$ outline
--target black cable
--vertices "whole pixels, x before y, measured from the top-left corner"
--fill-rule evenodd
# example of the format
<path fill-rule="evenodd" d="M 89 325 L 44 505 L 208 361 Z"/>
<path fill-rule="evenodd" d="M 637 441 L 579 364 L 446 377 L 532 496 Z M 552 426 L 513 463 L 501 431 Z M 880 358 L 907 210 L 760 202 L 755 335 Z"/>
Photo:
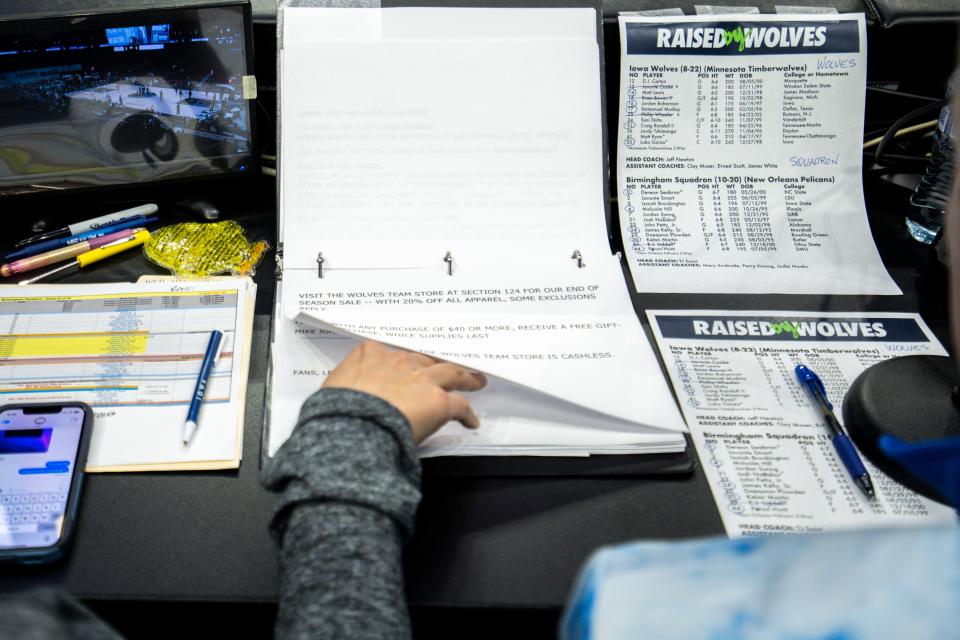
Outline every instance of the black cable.
<path fill-rule="evenodd" d="M 929 161 L 929 156 L 917 156 L 902 154 L 884 154 L 884 159 L 900 162 L 909 163 L 925 163 Z M 893 163 L 890 164 L 886 164 L 880 165 L 886 170 L 897 166 Z M 865 150 L 865 156 L 868 154 Z"/>
<path fill-rule="evenodd" d="M 940 98 L 908 93 L 895 90 L 878 87 L 874 87 L 867 85 L 867 90 L 908 99 L 921 100 L 929 102 L 935 102 L 940 100 Z"/>
<path fill-rule="evenodd" d="M 261 110 L 270 129 L 271 135 L 263 145 L 260 152 L 261 157 L 268 148 L 269 148 L 271 140 L 275 140 L 276 136 L 276 130 L 272 119 L 265 106 L 261 103 L 259 99 L 253 100 Z M 260 158 L 259 161 L 262 163 L 264 159 Z"/>
<path fill-rule="evenodd" d="M 882 121 L 867 123 L 865 125 L 864 141 L 867 141 L 884 134 L 887 130 L 895 121 L 891 119 Z"/>
<path fill-rule="evenodd" d="M 889 128 L 880 141 L 875 150 L 874 157 L 874 162 L 879 165 L 887 166 L 884 160 L 884 151 L 889 144 L 894 138 L 898 131 L 913 121 L 938 113 L 948 100 L 945 98 L 925 105 L 908 113 L 900 118 Z"/>

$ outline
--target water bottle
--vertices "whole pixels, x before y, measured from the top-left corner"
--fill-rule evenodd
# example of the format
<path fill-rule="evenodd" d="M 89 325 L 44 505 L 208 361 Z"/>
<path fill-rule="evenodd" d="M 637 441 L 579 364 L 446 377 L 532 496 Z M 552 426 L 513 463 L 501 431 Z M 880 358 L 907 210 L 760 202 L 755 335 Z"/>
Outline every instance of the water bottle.
<path fill-rule="evenodd" d="M 948 102 L 941 110 L 933 137 L 931 154 L 925 174 L 909 200 L 913 206 L 906 219 L 907 229 L 914 239 L 925 244 L 932 244 L 943 226 L 945 214 L 949 201 L 952 178 L 956 169 L 956 157 L 957 135 L 953 120 L 952 99 L 960 82 L 960 74 L 956 73 L 950 79 L 947 91 Z"/>

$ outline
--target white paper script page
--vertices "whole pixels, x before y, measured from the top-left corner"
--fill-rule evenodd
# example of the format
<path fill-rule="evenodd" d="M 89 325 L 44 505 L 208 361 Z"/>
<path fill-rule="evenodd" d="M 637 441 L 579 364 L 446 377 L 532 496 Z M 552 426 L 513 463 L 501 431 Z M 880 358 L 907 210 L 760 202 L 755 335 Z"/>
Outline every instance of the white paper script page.
<path fill-rule="evenodd" d="M 890 479 L 861 455 L 874 483 L 878 498 L 871 502 L 862 494 L 839 459 L 821 419 L 793 371 L 801 363 L 820 375 L 839 420 L 843 396 L 856 377 L 870 365 L 893 357 L 910 354 L 947 355 L 918 315 L 885 313 L 836 313 L 693 311 L 647 311 L 727 533 L 732 537 L 889 526 L 944 524 L 956 523 L 956 511 L 928 500 Z"/>
<path fill-rule="evenodd" d="M 471 405 L 481 421 L 481 429 L 467 429 L 451 422 L 420 445 L 418 452 L 421 458 L 442 455 L 525 455 L 582 456 L 603 453 L 622 453 L 627 454 L 683 451 L 686 442 L 679 432 L 643 428 L 579 406 L 490 376 L 487 387 L 480 393 L 469 394 Z M 275 329 L 277 338 L 273 346 L 273 381 L 270 406 L 269 454 L 273 455 L 293 429 L 302 403 L 321 386 L 326 376 L 358 342 L 340 333 L 323 328 L 312 322 L 300 322 L 279 317 Z M 680 425 L 679 415 L 674 406 L 668 408 Z M 660 394 L 654 391 L 652 405 Z M 672 401 L 667 391 L 665 398 Z"/>
<path fill-rule="evenodd" d="M 862 14 L 830 16 L 756 15 L 672 18 L 621 17 L 621 89 L 617 157 L 619 210 L 624 245 L 638 292 L 716 292 L 823 294 L 900 294 L 883 265 L 873 241 L 864 206 L 861 175 L 867 37 Z"/>
<path fill-rule="evenodd" d="M 515 26 L 502 28 L 500 37 L 470 35 L 477 25 L 499 14 L 502 25 L 514 22 L 514 11 L 433 9 L 416 13 L 370 10 L 365 14 L 387 24 L 373 33 L 359 28 L 327 40 L 286 38 L 282 54 L 282 112 L 281 171 L 285 270 L 314 268 L 318 253 L 323 252 L 326 269 L 427 268 L 438 266 L 449 251 L 458 270 L 482 271 L 498 263 L 567 261 L 575 249 L 588 256 L 610 253 L 604 226 L 599 57 L 592 10 L 546 11 L 542 23 L 529 23 L 527 38 L 514 34 Z M 335 10 L 296 13 L 298 21 L 323 23 L 354 15 Z M 571 30 L 566 24 L 572 16 L 585 29 Z M 551 28 L 553 13 L 567 18 Z"/>

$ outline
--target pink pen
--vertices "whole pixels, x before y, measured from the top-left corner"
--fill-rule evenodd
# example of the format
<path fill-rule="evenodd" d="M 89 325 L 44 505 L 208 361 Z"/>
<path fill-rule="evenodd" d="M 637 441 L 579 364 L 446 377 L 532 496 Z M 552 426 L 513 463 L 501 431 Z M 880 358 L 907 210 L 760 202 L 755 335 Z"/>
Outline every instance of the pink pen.
<path fill-rule="evenodd" d="M 98 237 L 93 238 L 44 253 L 28 257 L 0 266 L 0 274 L 4 277 L 33 270 L 67 260 L 110 243 L 125 239 L 133 235 L 142 229 L 135 228 L 124 230 Z"/>

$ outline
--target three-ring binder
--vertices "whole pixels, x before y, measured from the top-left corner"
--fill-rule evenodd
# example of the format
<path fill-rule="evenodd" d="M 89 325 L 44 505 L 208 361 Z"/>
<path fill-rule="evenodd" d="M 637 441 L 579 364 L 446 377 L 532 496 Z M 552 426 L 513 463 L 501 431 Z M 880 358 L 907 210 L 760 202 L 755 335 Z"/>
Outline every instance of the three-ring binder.
<path fill-rule="evenodd" d="M 447 251 L 441 260 L 446 264 L 447 275 L 452 277 L 454 259 L 451 251 Z M 320 279 L 324 278 L 324 273 L 323 268 L 326 261 L 322 252 L 318 252 L 316 260 L 317 266 L 317 277 Z M 577 268 L 582 268 L 586 267 L 582 252 L 577 249 L 572 252 L 571 259 L 576 260 Z M 282 273 L 282 265 L 278 270 Z"/>

